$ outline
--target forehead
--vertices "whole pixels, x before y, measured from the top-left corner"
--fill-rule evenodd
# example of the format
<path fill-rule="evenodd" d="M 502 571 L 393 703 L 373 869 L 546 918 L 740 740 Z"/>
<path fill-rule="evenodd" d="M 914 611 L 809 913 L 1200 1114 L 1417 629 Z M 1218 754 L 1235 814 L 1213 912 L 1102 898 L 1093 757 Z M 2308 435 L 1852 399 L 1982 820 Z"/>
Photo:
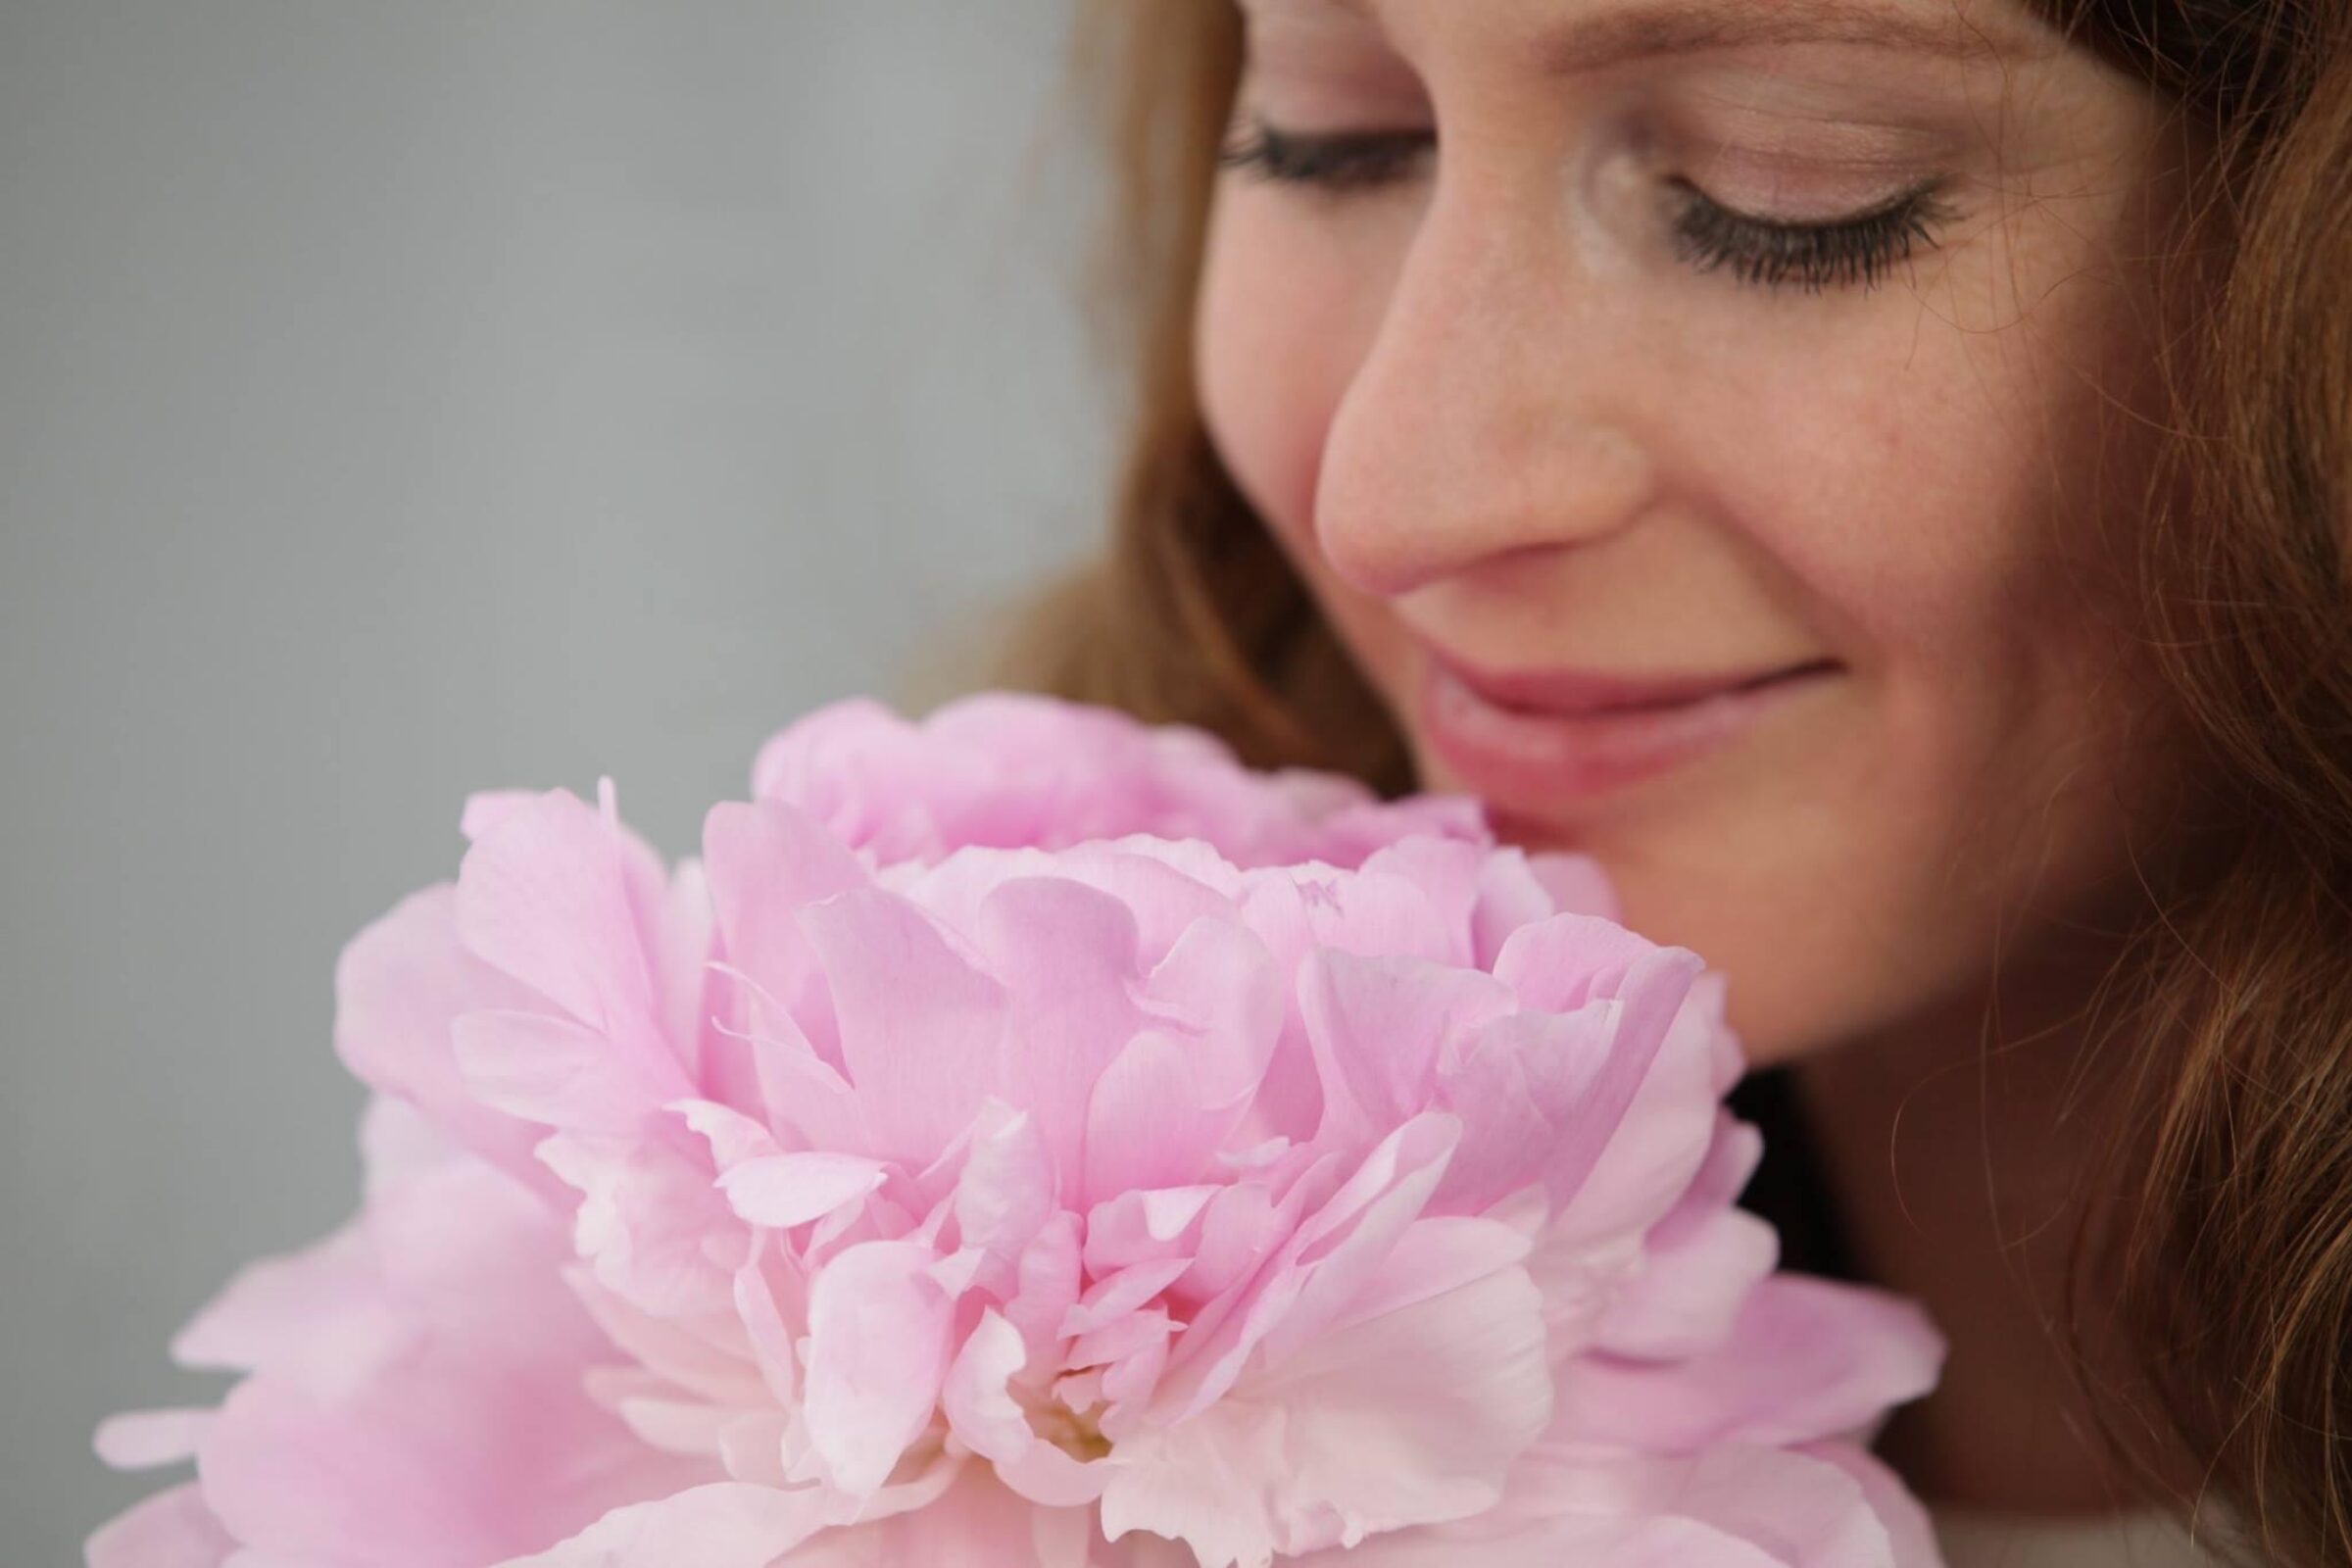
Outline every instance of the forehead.
<path fill-rule="evenodd" d="M 1594 72 L 1645 58 L 1780 45 L 1832 44 L 1971 61 L 2024 61 L 2056 52 L 2063 40 L 2014 0 L 1475 0 L 1480 23 L 1509 40 L 1544 71 L 1558 74 Z M 1307 24 L 1406 35 L 1473 13 L 1459 0 L 1241 0 L 1242 8 L 1256 24 Z"/>

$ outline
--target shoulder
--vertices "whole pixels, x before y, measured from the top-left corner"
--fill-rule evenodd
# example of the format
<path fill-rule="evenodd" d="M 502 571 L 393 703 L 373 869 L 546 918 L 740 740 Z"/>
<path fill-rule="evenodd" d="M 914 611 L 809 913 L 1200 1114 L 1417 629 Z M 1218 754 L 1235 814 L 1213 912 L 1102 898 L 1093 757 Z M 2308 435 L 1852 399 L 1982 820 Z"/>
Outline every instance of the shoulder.
<path fill-rule="evenodd" d="M 2113 1515 L 2091 1520 L 2047 1518 L 1939 1508 L 1932 1514 L 1948 1568 L 2223 1568 L 2228 1561 L 2213 1544 L 2212 1530 L 2202 1526 L 2196 1535 L 2170 1515 L 2154 1512 Z"/>

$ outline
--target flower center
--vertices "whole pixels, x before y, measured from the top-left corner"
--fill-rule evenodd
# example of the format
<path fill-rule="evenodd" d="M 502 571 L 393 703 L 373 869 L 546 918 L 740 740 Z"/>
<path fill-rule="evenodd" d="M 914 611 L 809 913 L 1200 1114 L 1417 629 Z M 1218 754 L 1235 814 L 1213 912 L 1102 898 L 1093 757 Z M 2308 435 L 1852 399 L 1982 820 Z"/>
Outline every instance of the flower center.
<path fill-rule="evenodd" d="M 1104 1458 L 1111 1450 L 1111 1445 L 1102 1433 L 1099 1425 L 1100 1403 L 1082 1411 L 1074 1411 L 1056 1401 L 1050 1400 L 1028 1411 L 1029 1425 L 1038 1437 L 1083 1462 Z"/>

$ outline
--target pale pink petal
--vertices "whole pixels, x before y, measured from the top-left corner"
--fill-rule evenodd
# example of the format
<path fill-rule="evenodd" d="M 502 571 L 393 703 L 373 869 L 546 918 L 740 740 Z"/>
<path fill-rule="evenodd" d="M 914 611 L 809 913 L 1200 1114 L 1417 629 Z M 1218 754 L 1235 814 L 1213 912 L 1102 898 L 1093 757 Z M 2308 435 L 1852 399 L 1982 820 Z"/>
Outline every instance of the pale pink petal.
<path fill-rule="evenodd" d="M 550 1126 L 600 1132 L 625 1132 L 695 1087 L 668 1055 L 633 1051 L 577 1022 L 545 1013 L 514 1010 L 484 1010 L 462 1015 L 453 1022 L 454 1056 L 471 1091 L 483 1103 L 524 1120 Z"/>
<path fill-rule="evenodd" d="M 360 1376 L 403 1343 L 408 1330 L 386 1303 L 375 1252 L 363 1219 L 302 1251 L 248 1264 L 172 1342 L 172 1357 L 181 1365 L 201 1369 L 250 1370 L 274 1360 L 300 1360 L 328 1375 Z"/>
<path fill-rule="evenodd" d="M 1494 1535 L 1474 1528 L 1410 1530 L 1377 1538 L 1351 1550 L 1309 1554 L 1298 1560 L 1314 1568 L 1791 1568 L 1760 1547 L 1691 1519 L 1675 1516 L 1575 1515 L 1571 1513 Z"/>
<path fill-rule="evenodd" d="M 779 801 L 723 804 L 713 808 L 704 821 L 704 857 L 712 904 L 729 963 L 752 982 L 754 1033 L 802 1033 L 801 1015 L 810 1011 L 811 990 L 822 980 L 796 919 L 802 907 L 871 882 L 870 873 L 840 841 L 802 811 Z"/>
<path fill-rule="evenodd" d="M 1298 1251 L 1288 1261 L 1300 1280 L 1296 1297 L 1278 1313 L 1264 1314 L 1260 1346 L 1265 1359 L 1279 1365 L 1305 1345 L 1330 1331 L 1387 1277 L 1396 1247 L 1423 1213 L 1459 1143 L 1460 1124 L 1448 1116 L 1426 1114 L 1413 1119 L 1384 1141 L 1334 1198 L 1301 1222 L 1292 1244 Z"/>
<path fill-rule="evenodd" d="M 222 1568 L 239 1544 L 223 1529 L 205 1502 L 199 1484 L 189 1483 L 153 1494 L 116 1517 L 91 1535 L 84 1548 L 86 1568 Z"/>
<path fill-rule="evenodd" d="M 1621 906 L 1601 862 L 1589 856 L 1547 852 L 1528 857 L 1529 869 L 1547 891 L 1559 912 L 1588 914 L 1615 922 L 1621 918 Z"/>
<path fill-rule="evenodd" d="M 1099 1278 L 1142 1262 L 1162 1260 L 1193 1250 L 1184 1244 L 1210 1203 L 1226 1187 L 1211 1185 L 1127 1191 L 1088 1212 L 1084 1257 L 1088 1271 Z"/>
<path fill-rule="evenodd" d="M 749 1222 L 786 1230 L 816 1220 L 877 1190 L 886 1178 L 890 1168 L 880 1161 L 856 1155 L 814 1152 L 759 1156 L 734 1165 L 718 1182 L 735 1213 Z"/>
<path fill-rule="evenodd" d="M 1069 1337 L 1088 1335 L 1145 1305 L 1190 1267 L 1190 1258 L 1178 1257 L 1144 1261 L 1098 1281 L 1069 1312 L 1059 1327 L 1060 1336 Z"/>
<path fill-rule="evenodd" d="M 1082 1180 L 1089 1102 L 1103 1071 L 1147 1020 L 1131 995 L 1138 980 L 1137 927 L 1127 904 L 1083 884 L 1063 878 L 1026 877 L 1006 881 L 989 894 L 980 910 L 975 932 L 991 973 L 1005 990 L 1008 1045 L 998 1070 L 998 1094 L 1030 1114 L 1066 1187 L 1075 1189 Z"/>
<path fill-rule="evenodd" d="M 1311 955 L 1298 977 L 1299 1002 L 1323 1086 L 1324 1121 L 1317 1140 L 1340 1147 L 1365 1147 L 1431 1102 L 1440 1053 L 1468 1032 L 1504 1015 L 1513 1005 L 1511 989 L 1488 975 L 1406 957 L 1364 957 L 1338 950 Z"/>
<path fill-rule="evenodd" d="M 456 1061 L 450 1031 L 456 1016 L 486 1008 L 524 1008 L 538 1004 L 535 994 L 466 952 L 457 936 L 455 884 L 443 884 L 416 893 L 359 933 L 341 952 L 335 969 L 334 1050 L 352 1074 L 384 1094 L 412 1102 L 437 1126 L 558 1204 L 564 1200 L 560 1188 L 530 1153 L 544 1130 L 476 1102 Z"/>
<path fill-rule="evenodd" d="M 1201 1175 L 1240 1117 L 1247 1102 L 1226 1101 L 1221 1107 L 1200 1090 L 1200 1046 L 1154 1029 L 1137 1031 L 1093 1085 L 1085 1121 L 1085 1167 L 1082 1181 L 1074 1184 L 1073 1200 L 1098 1202 L 1135 1190 L 1178 1187 Z"/>
<path fill-rule="evenodd" d="M 1456 1217 L 1424 1217 L 1411 1224 L 1397 1240 L 1379 1267 L 1329 1325 L 1331 1333 L 1408 1307 L 1525 1262 L 1531 1254 L 1531 1244 L 1523 1232 L 1496 1220 Z"/>
<path fill-rule="evenodd" d="M 983 1285 L 1005 1299 L 1018 1293 L 1017 1273 L 1021 1259 L 1054 1212 L 1056 1183 L 1050 1153 L 1033 1120 L 1025 1113 L 1011 1113 L 993 1103 L 984 1109 L 968 1159 L 956 1182 L 952 1205 L 962 1245 L 980 1253 L 978 1271 Z"/>
<path fill-rule="evenodd" d="M 1102 1505 L 1106 1535 L 1146 1530 L 1187 1542 L 1206 1568 L 1266 1563 L 1270 1554 L 1354 1543 L 1371 1533 L 1475 1514 L 1499 1499 L 1509 1465 L 1543 1428 L 1548 1407 L 1542 1313 L 1525 1272 L 1507 1268 L 1412 1306 L 1357 1323 L 1302 1348 L 1189 1421 L 1146 1431 L 1125 1445 Z"/>
<path fill-rule="evenodd" d="M 998 1478 L 1011 1491 L 1045 1510 L 1061 1510 L 1085 1507 L 1099 1501 L 1117 1467 L 1109 1459 L 1082 1460 L 1048 1442 L 1034 1443 L 1016 1458 L 997 1466 Z"/>
<path fill-rule="evenodd" d="M 1147 1564 L 1101 1547 L 1084 1514 L 1076 1515 L 1076 1556 L 1071 1556 L 1073 1531 L 1064 1517 L 1077 1510 L 1041 1509 L 1000 1484 L 984 1466 L 965 1465 L 943 1495 L 921 1507 L 899 1510 L 888 1517 L 820 1534 L 793 1552 L 780 1568 L 1192 1568 L 1176 1559 L 1160 1558 Z"/>
<path fill-rule="evenodd" d="M 878 1147 L 861 1152 L 918 1166 L 952 1144 L 965 1129 L 996 1085 L 1005 1021 L 1004 990 L 956 953 L 923 911 L 904 899 L 875 889 L 857 889 L 802 910 L 799 919 L 822 960 L 840 1021 L 844 1061 Z"/>
<path fill-rule="evenodd" d="M 929 1424 L 948 1366 L 952 1301 L 928 1274 L 933 1254 L 917 1243 L 867 1243 L 846 1250 L 817 1275 L 811 1290 L 806 1409 L 813 1447 L 834 1487 L 853 1496 L 878 1490 L 908 1446 Z"/>
<path fill-rule="evenodd" d="M 1571 1012 L 1592 1001 L 1617 994 L 1617 985 L 1636 964 L 1661 951 L 1654 944 L 1603 918 L 1576 913 L 1564 913 L 1513 932 L 1497 953 L 1492 972 L 1513 988 L 1525 1008 L 1549 1012 Z"/>
<path fill-rule="evenodd" d="M 205 1444 L 200 1470 L 207 1499 L 226 1529 L 244 1544 L 296 1561 L 318 1556 L 353 1568 L 411 1568 L 419 1561 L 495 1561 L 560 1540 L 617 1504 L 673 1491 L 696 1475 L 689 1463 L 653 1453 L 584 1396 L 577 1367 L 440 1359 L 422 1352 L 348 1395 L 322 1402 L 270 1377 L 250 1379 L 231 1393 Z"/>
<path fill-rule="evenodd" d="M 956 1436 L 974 1451 L 991 1460 L 1008 1463 L 1020 1457 L 1036 1441 L 1020 1404 L 1007 1391 L 1007 1382 L 1025 1366 L 1029 1354 L 1019 1330 L 991 1308 L 967 1337 L 943 1385 L 941 1406 Z"/>
<path fill-rule="evenodd" d="M 714 949 L 715 921 L 705 868 L 693 858 L 680 860 L 671 878 L 662 878 L 659 861 L 650 858 L 642 865 L 646 874 L 630 884 L 631 899 L 653 974 L 655 1010 L 652 1020 L 654 1038 L 665 1043 L 682 1071 L 704 1093 L 746 1094 L 750 1080 L 713 1083 L 710 1077 L 718 1065 L 706 1059 L 708 1052 L 723 1043 L 711 1024 L 714 980 L 710 968 Z"/>
<path fill-rule="evenodd" d="M 792 1411 L 799 1406 L 799 1363 L 790 1329 L 777 1302 L 772 1282 L 756 1260 L 738 1271 L 735 1280 L 735 1304 L 759 1368 L 779 1408 Z"/>
<path fill-rule="evenodd" d="M 1741 1304 L 1774 1268 L 1779 1256 L 1779 1237 L 1768 1223 L 1745 1211 L 1725 1207 L 1696 1223 L 1669 1248 L 1652 1249 L 1633 1278 L 1608 1306 L 1593 1335 L 1593 1348 L 1617 1356 L 1655 1360 L 1697 1354 L 1723 1343 L 1734 1332 Z"/>
<path fill-rule="evenodd" d="M 1877 1463 L 1848 1446 L 1826 1446 L 1789 1449 L 1725 1444 L 1689 1456 L 1644 1457 L 1595 1452 L 1531 1461 L 1514 1472 L 1504 1502 L 1488 1515 L 1426 1535 L 1449 1539 L 1457 1549 L 1484 1561 L 1494 1543 L 1552 1544 L 1563 1532 L 1610 1522 L 1638 1527 L 1668 1519 L 1694 1523 L 1783 1568 L 1936 1568 L 1939 1557 L 1925 1514 Z"/>
<path fill-rule="evenodd" d="M 651 858 L 644 846 L 568 792 L 555 789 L 532 804 L 509 810 L 467 852 L 462 865 L 456 910 L 458 932 L 468 950 L 601 1033 L 614 1033 L 655 1014 L 654 977 L 630 905 L 631 860 Z"/>
<path fill-rule="evenodd" d="M 602 1287 L 648 1312 L 682 1316 L 723 1310 L 731 1298 L 733 1273 L 750 1253 L 751 1228 L 736 1216 L 716 1185 L 702 1142 L 671 1120 L 648 1121 L 639 1137 L 610 1137 L 568 1132 L 552 1136 L 540 1148 L 541 1158 L 580 1194 L 572 1234 L 578 1254 L 590 1262 Z"/>
<path fill-rule="evenodd" d="M 710 1144 L 713 1162 L 721 1172 L 747 1160 L 781 1152 L 769 1125 L 725 1104 L 705 1100 L 686 1100 L 673 1102 L 666 1108 L 677 1114 L 687 1127 Z"/>
<path fill-rule="evenodd" d="M 506 1560 L 497 1568 L 764 1568 L 828 1524 L 828 1505 L 817 1494 L 720 1481 L 667 1496 L 613 1510 L 578 1534 L 544 1551 Z"/>
<path fill-rule="evenodd" d="M 478 839 L 495 830 L 499 822 L 512 812 L 537 803 L 544 791 L 529 789 L 507 789 L 475 791 L 466 797 L 461 812 L 460 831 L 468 842 Z"/>
<path fill-rule="evenodd" d="M 99 1425 L 94 1438 L 94 1449 L 102 1461 L 115 1469 L 139 1470 L 181 1462 L 195 1455 L 202 1436 L 215 1418 L 211 1408 L 172 1408 L 123 1413 L 108 1418 Z"/>
<path fill-rule="evenodd" d="M 1189 1036 L 1200 1108 L 1212 1111 L 1247 1102 L 1261 1083 L 1285 1021 L 1289 977 L 1261 937 L 1235 918 L 1232 907 L 1221 899 L 1210 912 L 1197 913 L 1195 903 L 1171 909 L 1167 899 L 1155 896 L 1137 905 L 1147 952 L 1155 913 L 1188 918 L 1152 968 L 1143 988 L 1148 1006 L 1176 1032 Z"/>
<path fill-rule="evenodd" d="M 1887 1535 L 1893 1561 L 1900 1568 L 1938 1568 L 1942 1560 L 1940 1545 L 1929 1512 L 1918 1497 L 1908 1491 L 1893 1471 L 1856 1444 L 1827 1443 L 1807 1446 L 1799 1451 L 1840 1467 L 1859 1484 L 1868 1502 Z"/>
<path fill-rule="evenodd" d="M 1753 1542 L 1790 1568 L 1886 1568 L 1897 1559 L 1893 1541 L 1859 1482 L 1842 1467 L 1799 1453 L 1771 1448 L 1724 1446 L 1680 1465 L 1667 1461 L 1668 1475 L 1656 1494 L 1658 1510 L 1694 1518 L 1738 1539 Z"/>
<path fill-rule="evenodd" d="M 1448 1056 L 1424 1096 L 1463 1120 L 1463 1143 L 1434 1202 L 1444 1211 L 1481 1213 L 1558 1165 L 1610 1059 L 1614 1042 L 1606 1010 L 1590 1006 L 1567 1014 L 1513 1012 L 1478 1026 Z"/>
<path fill-rule="evenodd" d="M 1943 1358 L 1943 1343 L 1917 1306 L 1882 1293 L 1794 1275 L 1778 1275 L 1752 1291 L 1728 1342 L 1704 1354 L 1661 1364 L 1595 1357 L 1576 1358 L 1558 1370 L 1558 1412 L 1546 1444 L 1597 1443 L 1660 1453 L 1684 1452 L 1722 1442 L 1786 1446 L 1848 1436 L 1874 1426 L 1886 1411 L 1933 1389 Z"/>
<path fill-rule="evenodd" d="M 577 1273 L 571 1281 L 581 1302 L 616 1348 L 635 1360 L 637 1366 L 594 1368 L 593 1390 L 609 1407 L 620 1397 L 644 1393 L 648 1377 L 656 1384 L 668 1383 L 721 1406 L 754 1406 L 760 1401 L 769 1369 L 748 1347 L 741 1349 L 715 1343 L 691 1324 L 647 1314 Z M 626 1389 L 613 1393 L 607 1372 L 627 1380 Z"/>

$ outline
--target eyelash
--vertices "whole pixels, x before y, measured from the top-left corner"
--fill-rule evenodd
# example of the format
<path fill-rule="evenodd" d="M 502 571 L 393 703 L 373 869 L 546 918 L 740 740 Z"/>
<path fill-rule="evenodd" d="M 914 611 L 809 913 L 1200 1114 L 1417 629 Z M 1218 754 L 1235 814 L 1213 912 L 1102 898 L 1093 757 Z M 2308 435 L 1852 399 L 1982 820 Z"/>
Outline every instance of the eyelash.
<path fill-rule="evenodd" d="M 1715 202 L 1686 178 L 1669 181 L 1677 200 L 1673 238 L 1676 257 L 1702 273 L 1727 269 L 1740 282 L 1817 293 L 1831 286 L 1871 286 L 1924 244 L 1934 245 L 1936 228 L 1955 216 L 1934 181 L 1862 215 L 1827 222 L 1778 222 L 1741 214 Z M 1312 136 L 1286 133 L 1260 121 L 1251 125 L 1245 140 L 1221 148 L 1218 165 L 1269 181 L 1345 195 L 1399 179 L 1431 144 L 1426 133 L 1361 132 Z"/>

